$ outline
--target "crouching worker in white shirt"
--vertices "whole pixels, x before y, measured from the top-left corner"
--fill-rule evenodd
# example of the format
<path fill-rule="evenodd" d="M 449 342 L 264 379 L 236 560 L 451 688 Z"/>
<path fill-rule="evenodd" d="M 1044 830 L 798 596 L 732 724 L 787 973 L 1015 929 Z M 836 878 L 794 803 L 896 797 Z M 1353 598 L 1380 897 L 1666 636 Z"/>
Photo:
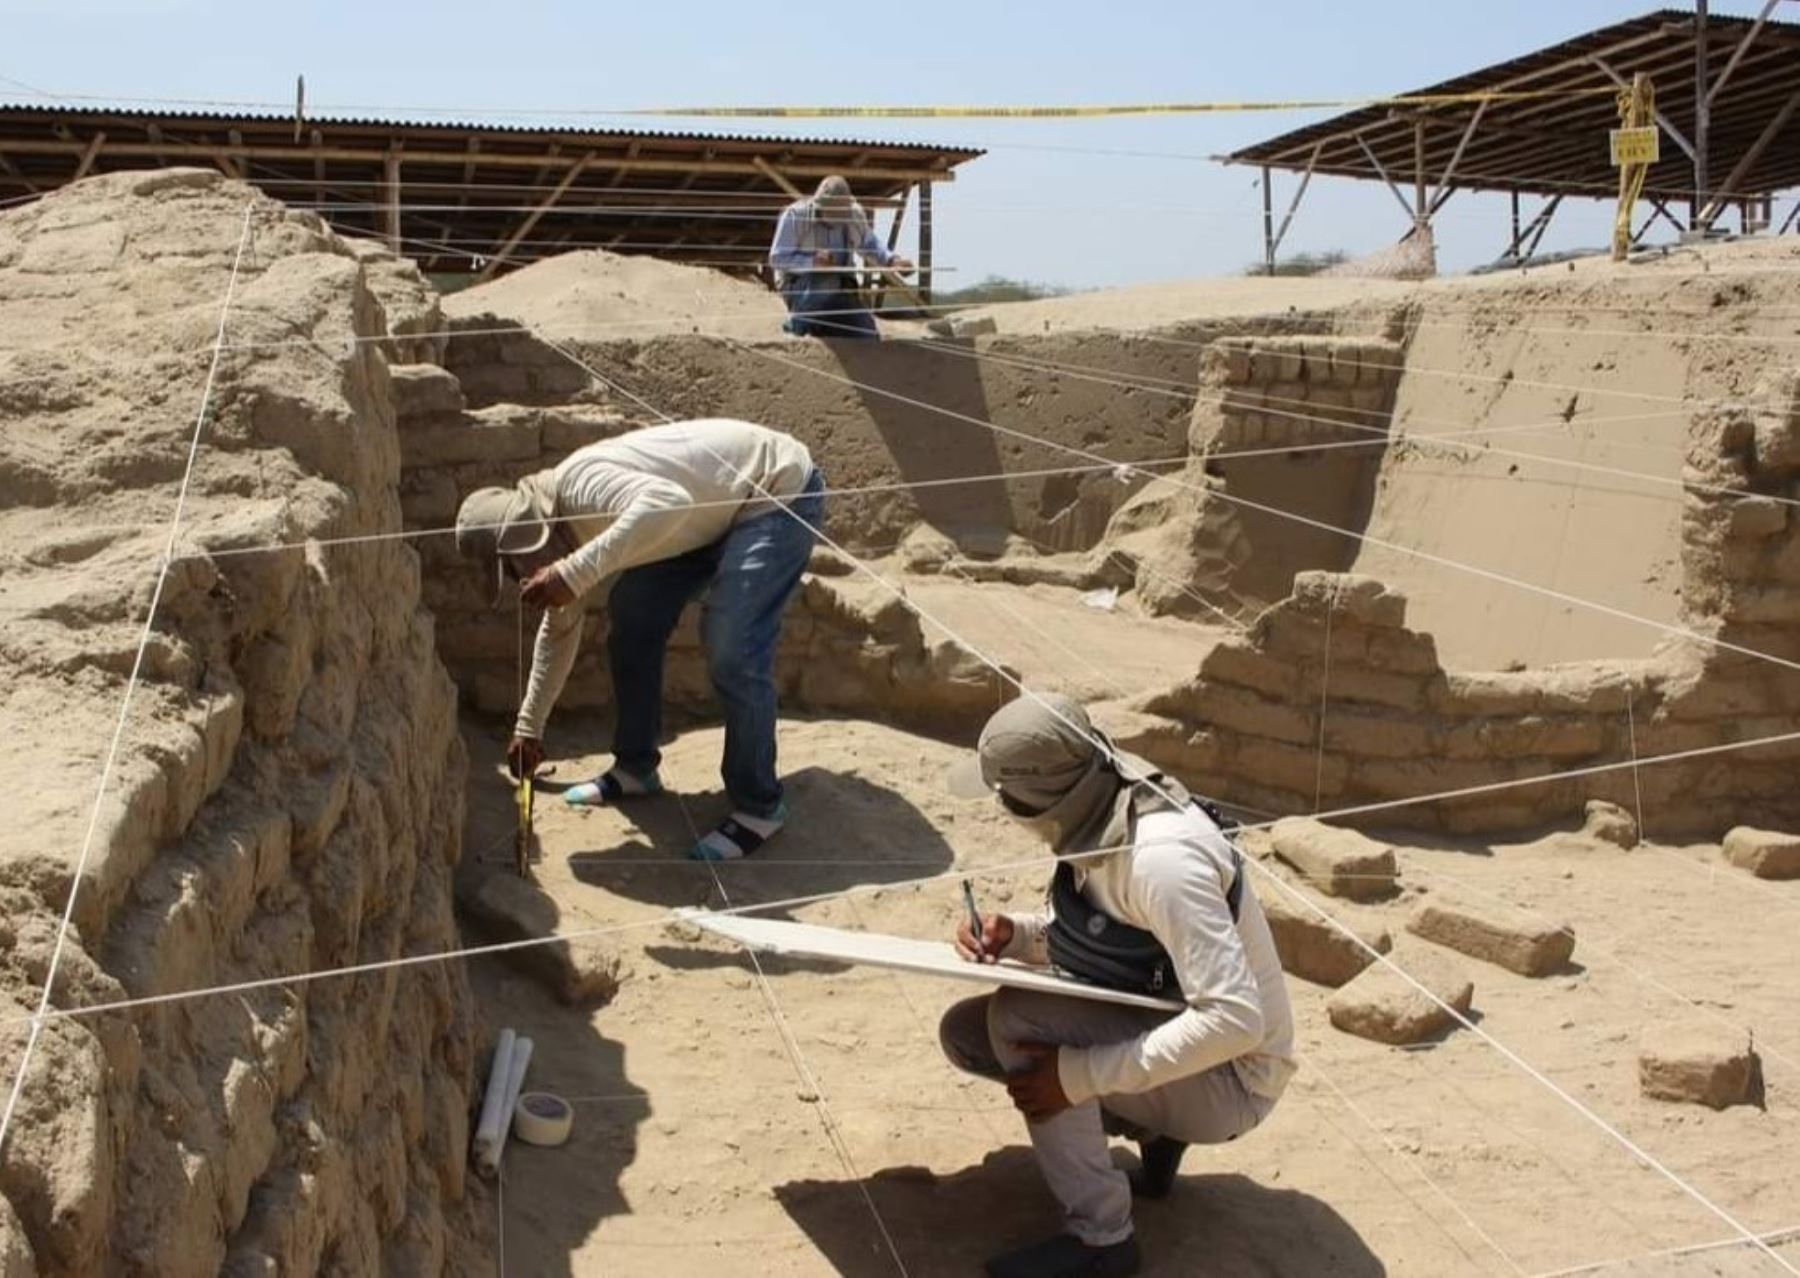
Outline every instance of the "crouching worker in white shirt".
<path fill-rule="evenodd" d="M 1115 751 L 1072 700 L 1027 695 L 996 712 L 982 731 L 977 756 L 952 775 L 952 789 L 963 795 L 993 794 L 1008 811 L 1042 836 L 1059 857 L 1048 914 L 982 916 L 979 937 L 968 920 L 958 926 L 957 951 L 970 962 L 1019 959 L 1113 986 L 1180 999 L 1187 1007 L 1172 1012 L 1010 988 L 955 1004 L 940 1023 L 943 1049 L 958 1068 L 1002 1081 L 1025 1118 L 1036 1161 L 1063 1211 L 1063 1233 L 989 1261 L 987 1272 L 1000 1278 L 1130 1275 L 1140 1266 L 1132 1221 L 1132 1196 L 1163 1197 L 1170 1189 L 1187 1145 L 1231 1142 L 1267 1117 L 1294 1070 L 1292 1014 L 1273 939 L 1237 852 L 1210 812 L 1147 762 Z M 1138 1139 L 1143 1165 L 1130 1177 L 1110 1161 L 1108 1133 Z"/>

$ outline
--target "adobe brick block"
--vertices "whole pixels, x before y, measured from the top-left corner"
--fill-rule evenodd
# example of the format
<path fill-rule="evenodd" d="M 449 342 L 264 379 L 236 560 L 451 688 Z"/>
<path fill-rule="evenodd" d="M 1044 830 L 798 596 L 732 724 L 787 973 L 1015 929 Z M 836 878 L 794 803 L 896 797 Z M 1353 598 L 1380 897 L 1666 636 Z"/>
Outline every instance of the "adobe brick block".
<path fill-rule="evenodd" d="M 1406 921 L 1408 930 L 1424 939 L 1528 977 L 1541 977 L 1564 969 L 1576 946 L 1573 931 L 1565 926 L 1496 902 L 1473 903 L 1435 898 L 1422 904 Z"/>
<path fill-rule="evenodd" d="M 1378 900 L 1393 895 L 1397 886 L 1397 864 L 1392 847 L 1353 830 L 1330 826 L 1312 819 L 1295 817 L 1278 821 L 1271 829 L 1271 842 L 1277 856 L 1303 874 L 1311 885 L 1327 894 L 1354 900 Z"/>

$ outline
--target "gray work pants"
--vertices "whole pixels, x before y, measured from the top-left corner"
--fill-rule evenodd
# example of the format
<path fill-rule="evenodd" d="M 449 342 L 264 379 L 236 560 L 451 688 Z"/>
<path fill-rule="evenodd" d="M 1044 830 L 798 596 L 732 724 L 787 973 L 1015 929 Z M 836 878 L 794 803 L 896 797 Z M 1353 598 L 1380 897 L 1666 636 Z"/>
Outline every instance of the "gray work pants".
<path fill-rule="evenodd" d="M 1110 1161 L 1107 1133 L 1143 1140 L 1162 1135 L 1195 1145 L 1227 1142 L 1255 1127 L 1272 1109 L 1275 1102 L 1248 1091 L 1228 1063 L 1145 1092 L 1103 1096 L 1074 1106 L 1045 1121 L 1026 1123 L 1035 1157 L 1050 1190 L 1063 1207 L 1065 1231 L 1093 1246 L 1119 1242 L 1132 1234 L 1130 1189 L 1127 1176 Z M 1014 1045 L 1024 1041 L 1083 1047 L 1134 1039 L 1170 1016 L 1169 1012 L 1006 987 L 956 1004 L 942 1018 L 939 1037 L 950 1062 L 970 1073 L 997 1079 L 1029 1063 Z"/>

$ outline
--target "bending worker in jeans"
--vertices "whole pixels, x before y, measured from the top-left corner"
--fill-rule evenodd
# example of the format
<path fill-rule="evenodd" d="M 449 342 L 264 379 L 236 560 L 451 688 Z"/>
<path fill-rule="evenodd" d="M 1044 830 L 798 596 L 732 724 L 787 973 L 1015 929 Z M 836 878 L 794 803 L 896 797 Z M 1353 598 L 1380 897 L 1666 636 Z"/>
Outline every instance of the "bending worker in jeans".
<path fill-rule="evenodd" d="M 556 467 L 524 478 L 513 488 L 485 488 L 467 496 L 458 513 L 456 540 L 462 554 L 492 559 L 521 581 L 524 602 L 546 608 L 536 639 L 531 672 L 507 754 L 515 775 L 527 775 L 542 761 L 544 725 L 567 679 L 580 645 L 584 597 L 605 587 L 610 628 L 608 652 L 617 709 L 612 769 L 564 793 L 571 804 L 609 804 L 659 793 L 662 685 L 666 644 L 688 602 L 704 595 L 702 634 L 713 686 L 724 710 L 725 736 L 722 776 L 733 813 L 689 853 L 696 859 L 721 861 L 749 854 L 780 829 L 787 816 L 776 768 L 777 697 L 772 670 L 783 610 L 806 568 L 823 514 L 823 479 L 806 448 L 791 436 L 747 422 L 710 418 L 647 428 L 578 449 Z"/>
<path fill-rule="evenodd" d="M 979 937 L 968 920 L 958 928 L 957 951 L 970 962 L 1022 959 L 1119 988 L 1177 998 L 1187 1006 L 1175 1013 L 1009 987 L 956 1004 L 942 1019 L 941 1038 L 950 1061 L 967 1071 L 1002 1081 L 1025 1117 L 1038 1166 L 1062 1207 L 1064 1233 L 989 1261 L 988 1273 L 1006 1278 L 1133 1274 L 1140 1264 L 1132 1223 L 1132 1198 L 1168 1194 L 1187 1145 L 1232 1141 L 1266 1118 L 1294 1070 L 1292 1014 L 1273 939 L 1237 852 L 1211 812 L 1148 762 L 1115 751 L 1072 700 L 1026 695 L 996 712 L 981 733 L 978 754 L 952 776 L 952 790 L 965 795 L 989 794 L 1051 845 L 1059 858 L 1047 915 L 981 917 Z M 1108 1133 L 1139 1140 L 1142 1166 L 1129 1178 L 1109 1158 Z"/>
<path fill-rule="evenodd" d="M 792 202 L 780 215 L 769 255 L 779 291 L 791 314 L 783 328 L 799 336 L 879 338 L 875 318 L 861 301 L 849 277 L 858 255 L 883 267 L 906 271 L 911 263 L 889 251 L 854 198 L 846 179 L 836 175 L 823 178 L 813 196 Z"/>

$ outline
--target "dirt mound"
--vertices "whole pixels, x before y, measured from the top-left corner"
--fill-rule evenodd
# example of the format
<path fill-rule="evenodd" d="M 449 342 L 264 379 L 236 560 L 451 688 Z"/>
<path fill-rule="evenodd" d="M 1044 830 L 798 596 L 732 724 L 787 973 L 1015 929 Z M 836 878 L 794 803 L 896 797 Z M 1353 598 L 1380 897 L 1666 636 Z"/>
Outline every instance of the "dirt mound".
<path fill-rule="evenodd" d="M 786 311 L 776 294 L 761 285 L 709 268 L 687 266 L 654 258 L 589 249 L 545 259 L 494 281 L 449 296 L 444 303 L 447 314 L 459 318 L 488 314 L 524 323 L 550 336 L 584 340 L 626 339 L 672 333 L 702 333 L 731 336 L 748 340 L 776 336 Z"/>

